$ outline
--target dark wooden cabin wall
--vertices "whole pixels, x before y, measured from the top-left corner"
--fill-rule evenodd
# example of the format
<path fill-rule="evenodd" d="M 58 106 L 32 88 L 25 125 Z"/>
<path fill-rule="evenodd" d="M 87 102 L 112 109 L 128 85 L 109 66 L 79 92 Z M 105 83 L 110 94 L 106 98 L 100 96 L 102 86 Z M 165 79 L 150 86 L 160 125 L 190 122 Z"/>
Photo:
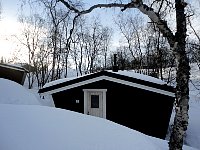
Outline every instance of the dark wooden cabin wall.
<path fill-rule="evenodd" d="M 24 84 L 25 76 L 24 76 L 26 73 L 22 71 L 12 69 L 8 68 L 5 68 L 0 66 L 0 78 L 3 78 L 11 80 L 16 82 L 22 85 Z"/>
<path fill-rule="evenodd" d="M 82 89 L 80 88 L 75 88 L 73 89 L 72 89 L 62 92 L 57 93 L 52 95 L 54 100 L 55 105 L 56 107 L 65 109 L 78 112 L 80 113 L 84 113 L 84 94 Z M 76 103 L 76 100 L 79 100 L 79 103 Z"/>
<path fill-rule="evenodd" d="M 103 80 L 104 81 L 100 81 L 71 89 L 69 90 L 60 92 L 53 95 L 54 102 L 56 107 L 62 108 L 82 113 L 84 112 L 84 94 L 83 89 L 107 89 L 106 98 L 106 117 L 107 119 L 126 126 L 144 133 L 149 135 L 161 138 L 165 138 L 167 130 L 173 104 L 173 98 L 168 96 L 163 95 L 132 87 L 117 83 Z M 76 100 L 79 100 L 80 103 L 76 103 Z"/>

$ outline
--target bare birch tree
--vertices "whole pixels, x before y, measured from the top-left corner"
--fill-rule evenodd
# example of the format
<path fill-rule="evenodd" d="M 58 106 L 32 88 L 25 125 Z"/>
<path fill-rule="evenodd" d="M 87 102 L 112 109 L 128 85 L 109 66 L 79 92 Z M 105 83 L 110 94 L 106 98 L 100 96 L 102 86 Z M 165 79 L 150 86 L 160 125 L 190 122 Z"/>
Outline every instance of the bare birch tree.
<path fill-rule="evenodd" d="M 102 34 L 103 37 L 102 41 L 103 39 L 102 43 L 103 41 L 102 54 L 104 59 L 104 63 L 103 68 L 106 69 L 107 67 L 107 59 L 108 55 L 109 47 L 111 41 L 112 33 L 113 32 L 111 28 L 107 27 L 103 27 Z"/>
<path fill-rule="evenodd" d="M 61 55 L 58 53 L 61 53 L 62 42 L 61 37 L 62 39 L 62 33 L 60 33 L 60 28 L 61 24 L 69 15 L 69 10 L 65 11 L 62 10 L 57 7 L 57 2 L 54 0 L 49 1 L 45 0 L 41 0 L 41 1 L 49 12 L 49 16 L 51 28 L 51 33 L 52 49 L 52 69 L 51 74 L 52 72 L 51 79 L 52 80 L 54 80 L 59 78 L 60 76 L 60 67 Z"/>
<path fill-rule="evenodd" d="M 176 90 L 176 113 L 174 121 L 174 125 L 172 133 L 170 138 L 169 147 L 170 150 L 181 150 L 183 145 L 183 138 L 188 126 L 188 118 L 189 87 L 188 88 L 189 76 L 190 75 L 189 70 L 190 70 L 189 63 L 185 50 L 186 40 L 186 19 L 185 8 L 188 4 L 183 0 L 175 0 L 176 25 L 176 33 L 174 34 L 168 26 L 167 22 L 161 18 L 160 9 L 156 12 L 150 5 L 144 4 L 142 0 L 132 0 L 128 3 L 120 3 L 98 4 L 94 5 L 89 8 L 85 10 L 79 10 L 79 8 L 75 8 L 70 1 L 61 0 L 57 0 L 65 5 L 69 9 L 75 12 L 76 14 L 81 15 L 86 14 L 91 12 L 97 8 L 104 8 L 119 7 L 123 12 L 127 9 L 135 8 L 145 15 L 147 15 L 155 24 L 159 29 L 163 36 L 167 38 L 169 44 L 175 55 L 177 62 L 177 66 L 176 83 L 177 81 Z M 160 1 L 155 1 L 155 3 L 159 3 L 162 8 L 164 3 L 169 1 L 162 0 Z"/>
<path fill-rule="evenodd" d="M 34 68 L 36 55 L 38 52 L 40 43 L 43 35 L 44 35 L 43 29 L 43 20 L 38 14 L 34 14 L 34 15 L 26 17 L 27 16 L 20 16 L 19 20 L 23 25 L 22 32 L 22 36 L 18 37 L 16 37 L 20 42 L 28 51 L 28 63 L 27 67 L 28 71 L 29 71 L 27 75 L 28 79 L 28 88 L 31 89 L 35 80 L 35 69 L 37 68 Z"/>
<path fill-rule="evenodd" d="M 144 67 L 144 60 L 143 60 L 145 52 L 146 39 L 150 37 L 145 35 L 146 34 L 148 34 L 147 30 L 148 30 L 146 26 L 148 25 L 143 23 L 145 22 L 145 19 L 140 16 L 136 15 L 137 16 L 130 15 L 130 14 L 126 16 L 121 13 L 118 20 L 116 20 L 116 23 L 120 29 L 120 31 L 125 39 L 125 42 L 126 40 L 128 50 L 129 50 L 132 57 L 132 67 L 139 72 L 141 72 Z"/>

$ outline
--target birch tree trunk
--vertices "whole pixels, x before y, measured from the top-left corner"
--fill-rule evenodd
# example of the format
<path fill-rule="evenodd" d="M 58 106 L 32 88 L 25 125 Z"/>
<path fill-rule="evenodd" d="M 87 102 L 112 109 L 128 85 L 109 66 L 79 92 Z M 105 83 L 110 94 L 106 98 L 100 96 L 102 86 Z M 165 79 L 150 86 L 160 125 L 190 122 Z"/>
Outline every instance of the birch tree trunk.
<path fill-rule="evenodd" d="M 169 150 L 182 150 L 183 145 L 183 141 L 184 135 L 187 129 L 188 124 L 189 94 L 189 84 L 188 86 L 190 70 L 189 63 L 186 53 L 185 48 L 186 42 L 186 18 L 184 8 L 186 7 L 186 3 L 182 0 L 175 0 L 176 14 L 176 24 L 177 22 L 176 31 L 177 31 L 175 35 L 173 33 L 169 28 L 166 21 L 162 20 L 159 14 L 155 12 L 152 8 L 144 4 L 142 0 L 133 0 L 129 3 L 125 4 L 120 3 L 100 4 L 95 5 L 86 10 L 81 11 L 71 5 L 70 2 L 63 0 L 57 0 L 64 4 L 67 8 L 80 15 L 86 14 L 91 12 L 97 8 L 103 8 L 120 7 L 123 11 L 129 8 L 136 8 L 141 12 L 149 17 L 156 25 L 160 30 L 163 36 L 167 38 L 168 42 L 176 57 L 177 63 L 177 67 L 176 83 L 177 81 L 176 90 L 176 113 L 174 121 L 174 125 L 172 133 L 170 138 L 169 145 Z"/>
<path fill-rule="evenodd" d="M 183 0 L 176 0 L 176 6 L 175 4 L 176 10 L 176 15 L 177 31 L 175 37 L 177 43 L 177 47 L 174 48 L 174 53 L 175 53 L 178 65 L 178 68 L 176 76 L 176 84 L 177 82 L 176 89 L 176 113 L 174 121 L 174 125 L 170 139 L 169 145 L 169 149 L 172 150 L 182 150 L 183 142 L 183 138 L 187 129 L 189 116 L 188 117 L 189 101 L 189 84 L 188 86 L 190 72 L 189 74 L 190 67 L 189 66 L 189 61 L 187 57 L 185 49 L 186 41 L 186 17 L 184 11 L 184 9 L 186 5 Z"/>

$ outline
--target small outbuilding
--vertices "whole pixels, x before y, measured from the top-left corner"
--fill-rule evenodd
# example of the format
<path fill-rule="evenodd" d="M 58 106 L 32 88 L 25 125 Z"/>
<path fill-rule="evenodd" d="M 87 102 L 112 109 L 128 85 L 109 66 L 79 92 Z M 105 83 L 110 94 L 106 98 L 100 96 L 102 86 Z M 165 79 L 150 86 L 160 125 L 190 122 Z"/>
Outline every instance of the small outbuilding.
<path fill-rule="evenodd" d="M 26 75 L 28 71 L 24 68 L 16 65 L 10 64 L 0 64 L 0 78 L 2 78 L 14 81 L 22 85 L 23 85 L 26 77 Z"/>
<path fill-rule="evenodd" d="M 52 95 L 54 102 L 56 107 L 78 112 L 99 117 L 105 118 L 112 121 L 136 130 L 148 135 L 164 139 L 167 133 L 168 127 L 175 98 L 174 89 L 173 87 L 166 85 L 166 83 L 161 80 L 145 75 L 139 74 L 132 71 L 119 71 L 115 72 L 111 71 L 102 71 L 95 73 L 91 74 L 73 78 L 67 78 L 54 81 L 46 84 L 43 88 L 39 90 L 39 93 L 44 96 L 47 95 Z"/>

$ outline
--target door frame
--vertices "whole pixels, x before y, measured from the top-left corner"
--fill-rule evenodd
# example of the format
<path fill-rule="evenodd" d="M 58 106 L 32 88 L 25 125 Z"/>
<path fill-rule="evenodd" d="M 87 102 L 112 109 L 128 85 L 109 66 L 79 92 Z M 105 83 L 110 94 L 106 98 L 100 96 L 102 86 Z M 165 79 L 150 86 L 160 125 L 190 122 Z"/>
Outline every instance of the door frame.
<path fill-rule="evenodd" d="M 103 118 L 106 118 L 106 95 L 107 89 L 83 89 L 84 95 L 84 114 L 87 114 L 88 110 L 88 98 L 89 92 L 102 92 L 103 94 Z"/>

